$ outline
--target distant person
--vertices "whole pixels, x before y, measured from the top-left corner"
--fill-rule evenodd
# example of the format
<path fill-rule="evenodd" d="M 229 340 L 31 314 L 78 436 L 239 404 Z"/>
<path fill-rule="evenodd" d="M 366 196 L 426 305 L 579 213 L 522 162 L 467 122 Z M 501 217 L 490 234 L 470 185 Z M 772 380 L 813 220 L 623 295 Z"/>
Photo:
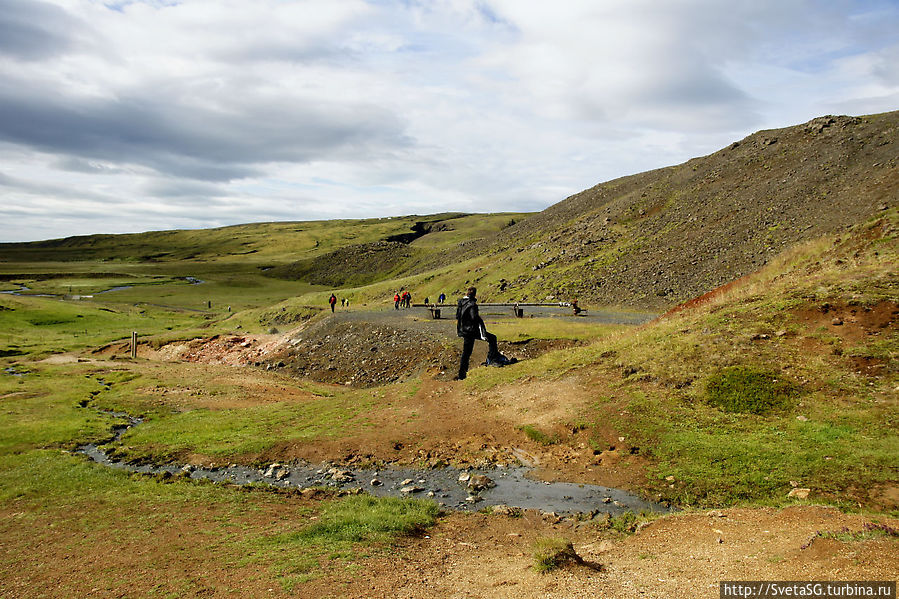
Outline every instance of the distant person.
<path fill-rule="evenodd" d="M 337 300 L 336 296 L 332 293 L 329 299 L 329 303 L 333 314 L 334 310 L 335 312 L 335 306 L 337 302 Z"/>
<path fill-rule="evenodd" d="M 407 292 L 406 295 L 406 308 L 411 308 L 412 298 L 411 292 Z"/>
<path fill-rule="evenodd" d="M 499 352 L 497 345 L 497 337 L 487 331 L 483 321 L 480 317 L 476 299 L 476 287 L 470 287 L 464 297 L 459 300 L 456 313 L 457 327 L 457 335 L 463 339 L 463 348 L 456 380 L 462 380 L 466 378 L 470 359 L 475 340 L 485 340 L 488 344 L 487 363 L 507 364 L 509 360 Z"/>
<path fill-rule="evenodd" d="M 443 292 L 439 295 L 438 302 L 439 304 L 443 304 L 445 302 L 446 296 Z"/>
<path fill-rule="evenodd" d="M 572 300 L 571 305 L 574 315 L 578 315 L 584 310 L 578 306 L 578 300 L 576 300 L 578 299 Z"/>
<path fill-rule="evenodd" d="M 399 294 L 400 293 L 396 293 L 394 297 L 395 307 L 396 311 L 397 309 L 398 311 L 401 299 L 401 298 Z"/>
<path fill-rule="evenodd" d="M 429 297 L 426 297 L 424 301 L 424 303 L 425 305 L 430 304 L 430 300 Z"/>

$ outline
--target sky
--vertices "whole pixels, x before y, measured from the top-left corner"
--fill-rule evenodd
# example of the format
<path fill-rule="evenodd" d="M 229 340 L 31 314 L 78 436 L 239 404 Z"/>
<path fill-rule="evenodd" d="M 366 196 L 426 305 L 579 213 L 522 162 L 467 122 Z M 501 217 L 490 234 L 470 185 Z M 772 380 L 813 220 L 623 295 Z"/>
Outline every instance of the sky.
<path fill-rule="evenodd" d="M 378 217 L 447 212 L 539 211 L 597 183 L 707 155 L 758 130 L 795 125 L 825 114 L 863 115 L 899 109 L 899 0 L 52 0 L 0 0 L 0 242 L 38 240 L 88 234 L 205 228 L 256 222 Z"/>

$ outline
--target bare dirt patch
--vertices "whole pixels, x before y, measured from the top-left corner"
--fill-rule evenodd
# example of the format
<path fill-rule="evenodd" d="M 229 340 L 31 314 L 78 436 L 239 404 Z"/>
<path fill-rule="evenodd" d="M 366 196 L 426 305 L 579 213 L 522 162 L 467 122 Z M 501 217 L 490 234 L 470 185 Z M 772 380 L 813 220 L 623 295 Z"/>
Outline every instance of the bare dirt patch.
<path fill-rule="evenodd" d="M 628 537 L 590 524 L 556 523 L 529 511 L 519 518 L 479 514 L 452 514 L 424 537 L 407 541 L 405 559 L 375 560 L 372 566 L 350 577 L 333 572 L 328 585 L 338 584 L 346 596 L 415 598 L 480 597 L 514 598 L 577 597 L 716 597 L 720 580 L 892 580 L 899 562 L 899 542 L 894 536 L 846 542 L 821 537 L 812 540 L 817 531 L 861 530 L 870 519 L 860 515 L 848 515 L 826 507 L 802 506 L 785 509 L 738 509 L 677 515 L 656 520 Z M 586 561 L 602 565 L 601 571 L 573 564 L 557 572 L 542 575 L 534 569 L 532 544 L 539 537 L 563 537 L 572 540 L 576 551 Z M 329 590 L 315 581 L 306 587 L 311 596 L 327 596 Z"/>

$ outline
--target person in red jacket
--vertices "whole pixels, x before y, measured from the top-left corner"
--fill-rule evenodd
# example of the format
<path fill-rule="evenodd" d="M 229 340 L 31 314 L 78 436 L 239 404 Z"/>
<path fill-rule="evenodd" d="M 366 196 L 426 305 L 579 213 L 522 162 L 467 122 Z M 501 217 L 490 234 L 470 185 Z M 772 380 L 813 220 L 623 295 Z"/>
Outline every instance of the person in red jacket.
<path fill-rule="evenodd" d="M 394 297 L 395 307 L 396 310 L 400 309 L 399 308 L 400 301 L 401 299 L 399 293 L 396 293 Z"/>

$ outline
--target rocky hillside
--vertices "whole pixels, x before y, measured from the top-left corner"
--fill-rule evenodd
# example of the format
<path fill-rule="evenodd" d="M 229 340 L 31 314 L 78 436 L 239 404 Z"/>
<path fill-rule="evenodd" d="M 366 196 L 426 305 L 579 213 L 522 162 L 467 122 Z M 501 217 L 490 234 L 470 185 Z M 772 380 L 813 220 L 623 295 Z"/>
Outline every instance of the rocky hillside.
<path fill-rule="evenodd" d="M 789 246 L 861 222 L 896 204 L 899 197 L 899 111 L 863 117 L 825 116 L 795 127 L 758 132 L 713 154 L 675 166 L 617 179 L 588 189 L 500 232 L 491 243 L 460 251 L 452 260 L 483 254 L 490 255 L 477 279 L 493 298 L 532 299 L 576 297 L 592 303 L 662 309 L 704 293 L 755 270 Z"/>

